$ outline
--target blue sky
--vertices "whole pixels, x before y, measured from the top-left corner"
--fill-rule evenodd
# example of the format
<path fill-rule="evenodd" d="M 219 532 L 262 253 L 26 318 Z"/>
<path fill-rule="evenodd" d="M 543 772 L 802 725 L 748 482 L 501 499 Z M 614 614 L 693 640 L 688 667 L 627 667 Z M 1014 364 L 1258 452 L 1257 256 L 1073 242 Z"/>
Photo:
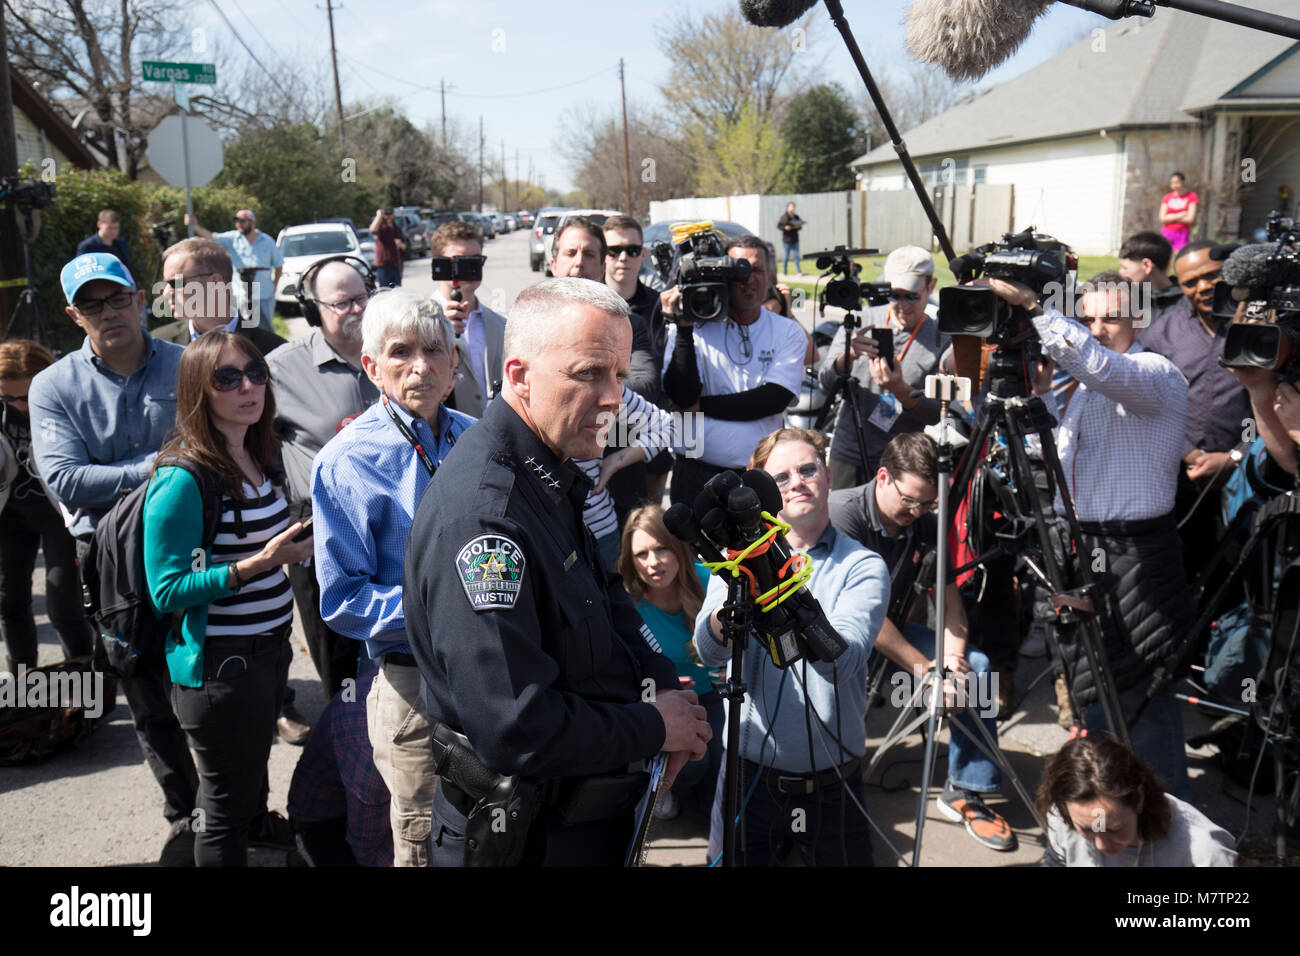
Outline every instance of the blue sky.
<path fill-rule="evenodd" d="M 617 62 L 626 60 L 628 101 L 658 106 L 657 84 L 667 78 L 669 67 L 658 47 L 654 28 L 674 9 L 725 10 L 737 0 L 664 0 L 658 3 L 612 0 L 589 2 L 502 0 L 451 2 L 447 0 L 347 0 L 334 14 L 343 102 L 392 95 L 416 125 L 439 124 L 439 79 L 454 85 L 447 95 L 447 116 L 471 128 L 482 114 L 488 153 L 499 159 L 503 140 L 511 174 L 517 149 L 522 176 L 530 164 L 549 187 L 569 189 L 573 171 L 554 148 L 560 117 L 568 106 L 589 102 L 606 111 L 618 108 Z M 286 0 L 268 11 L 251 0 L 215 0 L 257 56 L 273 73 L 316 58 L 328 63 L 329 33 L 323 4 L 315 0 Z M 873 73 L 879 80 L 908 62 L 902 22 L 909 5 L 901 0 L 843 0 L 844 10 Z M 1110 21 L 1058 2 L 1040 19 L 1032 35 L 1013 58 L 983 79 L 981 86 L 1007 79 L 1042 62 L 1073 36 Z M 817 25 L 808 46 L 815 81 L 837 81 L 856 94 L 863 89 L 843 42 L 820 3 L 814 8 Z M 192 8 L 198 24 L 208 29 L 213 46 L 243 56 L 229 29 L 206 2 Z"/>

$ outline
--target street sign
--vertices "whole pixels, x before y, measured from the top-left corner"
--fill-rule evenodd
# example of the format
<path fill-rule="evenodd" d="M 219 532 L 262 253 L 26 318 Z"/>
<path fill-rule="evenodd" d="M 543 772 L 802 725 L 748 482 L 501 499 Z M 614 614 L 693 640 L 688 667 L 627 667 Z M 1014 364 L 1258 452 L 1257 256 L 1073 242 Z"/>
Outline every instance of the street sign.
<path fill-rule="evenodd" d="M 156 61 L 143 61 L 143 77 L 145 81 L 216 84 L 215 64 L 205 64 Z"/>
<path fill-rule="evenodd" d="M 201 119 L 193 116 L 184 116 L 184 131 L 182 125 L 183 114 L 165 117 L 149 135 L 147 143 L 147 156 L 150 166 L 168 183 L 175 186 L 187 186 L 184 137 L 188 138 L 189 173 L 188 186 L 194 189 L 207 184 L 223 169 L 223 155 L 221 141 L 216 131 Z"/>

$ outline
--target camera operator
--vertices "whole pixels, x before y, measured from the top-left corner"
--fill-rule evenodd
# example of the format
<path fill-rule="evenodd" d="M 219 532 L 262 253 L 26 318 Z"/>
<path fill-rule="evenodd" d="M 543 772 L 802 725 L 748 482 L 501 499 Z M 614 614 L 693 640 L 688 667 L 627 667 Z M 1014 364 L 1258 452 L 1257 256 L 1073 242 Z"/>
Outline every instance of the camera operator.
<path fill-rule="evenodd" d="M 1144 696 L 1154 669 L 1164 662 L 1191 626 L 1194 610 L 1181 569 L 1178 533 L 1174 518 L 1175 476 L 1187 428 L 1189 385 L 1172 361 L 1136 343 L 1128 286 L 1114 271 L 1095 276 L 1079 302 L 1089 327 L 1065 316 L 1050 305 L 1043 311 L 1033 290 L 1017 281 L 985 277 L 974 283 L 992 288 L 1005 302 L 1029 311 L 1045 352 L 1079 383 L 1060 412 L 1056 436 L 1061 463 L 1085 539 L 1078 560 L 1103 560 L 1117 587 L 1097 610 L 1104 638 L 1104 649 L 1124 713 L 1130 716 Z M 1189 792 L 1182 717 L 1172 696 L 1154 700 L 1130 733 L 1135 750 L 1162 776 L 1168 791 L 1186 800 Z M 1073 627 L 1057 628 L 1077 703 L 1088 708 L 1086 724 L 1095 728 L 1103 724 L 1094 679 Z M 1035 607 L 1036 615 L 1050 619 L 1056 615 L 1045 600 Z M 1065 510 L 1058 495 L 1057 512 Z"/>
<path fill-rule="evenodd" d="M 861 800 L 861 764 L 866 703 L 866 660 L 886 616 L 890 588 L 885 560 L 831 525 L 824 435 L 810 430 L 782 428 L 763 438 L 754 450 L 750 466 L 770 473 L 782 496 L 781 520 L 791 525 L 786 536 L 791 549 L 807 552 L 815 567 L 807 586 L 848 648 L 835 662 L 797 663 L 786 669 L 776 668 L 759 642 L 753 640 L 744 652 L 742 676 L 750 692 L 740 711 L 742 789 L 757 776 L 759 781 L 745 807 L 741 837 L 737 842 L 737 864 L 745 866 L 777 866 L 793 847 L 799 850 L 804 866 L 871 866 L 872 858 L 867 820 L 842 789 L 850 786 Z M 718 616 L 728 588 L 722 577 L 712 576 L 695 627 L 695 643 L 703 663 L 711 668 L 729 662 L 732 655 Z M 710 860 L 721 850 L 726 772 L 719 774 L 710 837 Z M 802 829 L 790 825 L 799 815 L 807 821 Z"/>
<path fill-rule="evenodd" d="M 862 326 L 848 343 L 854 364 L 850 373 L 860 382 L 858 409 L 868 447 L 860 448 L 851 407 L 842 401 L 830 448 L 830 468 L 834 488 L 861 486 L 875 475 L 881 456 L 892 435 L 918 431 L 939 420 L 939 402 L 911 395 L 923 386 L 925 377 L 938 371 L 939 360 L 946 346 L 927 310 L 936 283 L 933 258 L 926 250 L 911 245 L 897 248 L 887 257 L 882 278 L 891 285 L 890 305 L 870 308 L 862 315 Z M 845 329 L 840 327 L 819 368 L 820 387 L 830 395 L 845 369 Z M 896 351 L 892 365 L 879 355 L 878 343 L 871 333 L 871 328 L 893 328 Z"/>
<path fill-rule="evenodd" d="M 725 255 L 746 260 L 752 268 L 748 280 L 728 282 L 729 315 L 695 326 L 681 307 L 681 288 L 667 289 L 661 296 L 664 314 L 675 317 L 675 324 L 668 332 L 665 351 L 664 391 L 680 410 L 700 413 L 699 458 L 686 457 L 684 448 L 678 447 L 671 478 L 671 501 L 692 503 L 710 477 L 725 470 L 743 470 L 757 441 L 780 426 L 782 413 L 798 393 L 802 379 L 806 337 L 800 326 L 761 307 L 769 287 L 766 242 L 753 235 L 729 240 Z"/>

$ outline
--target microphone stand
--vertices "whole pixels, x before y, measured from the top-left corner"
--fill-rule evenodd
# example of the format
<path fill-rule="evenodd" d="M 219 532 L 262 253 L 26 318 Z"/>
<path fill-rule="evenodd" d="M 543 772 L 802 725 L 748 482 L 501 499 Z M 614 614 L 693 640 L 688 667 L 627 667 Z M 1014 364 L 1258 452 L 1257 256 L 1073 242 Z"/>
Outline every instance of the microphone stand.
<path fill-rule="evenodd" d="M 843 38 L 852 60 L 867 88 L 868 94 L 889 136 L 894 149 L 923 208 L 943 252 L 950 261 L 956 254 L 943 224 L 929 197 L 928 188 L 920 176 L 867 65 L 838 0 L 823 0 L 833 23 Z"/>
<path fill-rule="evenodd" d="M 722 696 L 728 700 L 724 804 L 723 867 L 735 867 L 741 780 L 739 759 L 741 710 L 747 689 L 743 679 L 743 664 L 747 638 L 752 619 L 753 603 L 744 577 L 738 575 L 728 578 L 728 595 L 719 615 L 724 637 L 731 649 L 731 664 L 729 677 L 724 684 L 718 686 Z"/>
<path fill-rule="evenodd" d="M 1116 20 L 1124 17 L 1141 16 L 1150 18 L 1157 6 L 1179 10 L 1278 35 L 1300 40 L 1300 21 L 1274 14 L 1216 0 L 1058 0 L 1071 5 Z"/>

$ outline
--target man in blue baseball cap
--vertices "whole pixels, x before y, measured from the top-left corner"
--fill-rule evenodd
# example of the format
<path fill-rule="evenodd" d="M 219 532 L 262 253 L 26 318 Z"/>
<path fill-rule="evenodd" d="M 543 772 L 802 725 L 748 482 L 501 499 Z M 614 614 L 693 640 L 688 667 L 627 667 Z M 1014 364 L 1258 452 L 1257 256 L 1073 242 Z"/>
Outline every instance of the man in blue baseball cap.
<path fill-rule="evenodd" d="M 35 376 L 28 391 L 33 453 L 40 475 L 68 513 L 79 561 L 88 553 L 96 524 L 118 499 L 147 480 L 157 453 L 174 424 L 178 367 L 183 347 L 151 337 L 141 324 L 147 293 L 137 288 L 129 269 L 113 254 L 97 252 L 76 256 L 61 270 L 60 281 L 68 302 L 67 315 L 87 333 L 82 346 Z M 193 834 L 189 829 L 197 788 L 197 774 L 185 737 L 170 707 L 170 686 L 164 667 L 157 666 L 134 678 L 120 680 L 143 752 L 165 795 L 165 814 L 172 828 L 162 862 L 193 860 Z"/>

